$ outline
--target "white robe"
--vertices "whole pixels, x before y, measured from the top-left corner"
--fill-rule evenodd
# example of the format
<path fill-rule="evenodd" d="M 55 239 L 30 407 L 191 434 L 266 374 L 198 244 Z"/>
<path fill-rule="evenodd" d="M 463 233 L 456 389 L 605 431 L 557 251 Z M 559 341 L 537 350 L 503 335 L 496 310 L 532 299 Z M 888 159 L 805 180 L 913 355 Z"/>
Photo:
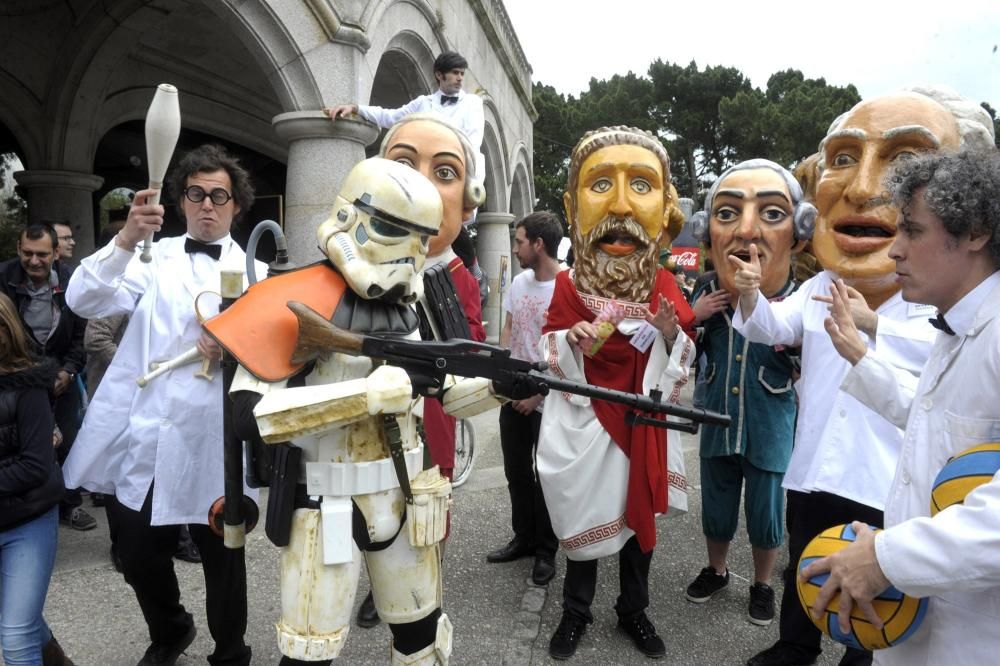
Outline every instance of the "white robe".
<path fill-rule="evenodd" d="M 222 380 L 218 362 L 213 363 L 211 382 L 194 376 L 201 362 L 174 369 L 140 389 L 135 380 L 146 373 L 150 362 L 170 360 L 195 346 L 202 330 L 195 313 L 195 300 L 201 292 L 212 291 L 198 299 L 198 307 L 205 318 L 218 313 L 220 270 L 245 270 L 245 254 L 229 236 L 222 240 L 223 254 L 218 263 L 203 255 L 187 255 L 183 236 L 163 239 L 153 244 L 153 262 L 143 265 L 136 254 L 120 249 L 112 242 L 81 262 L 67 289 L 67 301 L 75 312 L 88 319 L 130 313 L 130 321 L 116 354 L 92 400 L 81 429 L 62 471 L 68 488 L 83 487 L 95 492 L 114 493 L 125 506 L 140 511 L 154 478 L 151 525 L 207 523 L 209 508 L 223 493 Z M 257 261 L 257 276 L 263 278 L 267 266 Z M 255 499 L 257 492 L 245 488 L 246 494 Z"/>
<path fill-rule="evenodd" d="M 551 390 L 545 400 L 536 458 L 536 466 L 554 531 L 569 560 L 590 560 L 617 553 L 635 532 L 625 525 L 625 512 L 630 460 L 601 425 L 588 398 Z M 663 338 L 657 335 L 652 345 L 643 380 L 643 392 L 659 387 L 666 398 L 676 400 L 676 393 L 687 380 L 694 353 L 693 342 L 680 330 L 672 353 L 668 354 Z M 587 383 L 584 373 L 582 352 L 566 340 L 566 330 L 545 334 L 539 343 L 541 355 L 567 379 Z M 687 511 L 686 481 L 681 440 L 678 431 L 668 430 L 668 514 Z M 638 324 L 627 319 L 619 325 L 619 330 L 634 332 Z"/>

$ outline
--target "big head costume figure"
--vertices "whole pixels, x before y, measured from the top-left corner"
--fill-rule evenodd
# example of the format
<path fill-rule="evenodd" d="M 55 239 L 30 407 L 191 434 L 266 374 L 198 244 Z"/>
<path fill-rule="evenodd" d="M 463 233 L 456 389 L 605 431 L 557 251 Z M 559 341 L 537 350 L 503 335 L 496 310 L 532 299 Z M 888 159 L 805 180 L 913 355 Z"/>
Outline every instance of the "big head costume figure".
<path fill-rule="evenodd" d="M 341 329 L 404 338 L 418 338 L 416 311 L 411 304 L 423 294 L 421 272 L 430 240 L 440 229 L 443 205 L 438 190 L 416 170 L 382 158 L 371 158 L 354 167 L 345 181 L 329 219 L 317 229 L 318 242 L 333 264 L 321 263 L 260 282 L 206 327 L 242 363 L 231 388 L 236 405 L 238 436 L 275 446 L 275 464 L 271 477 L 271 496 L 289 498 L 283 509 L 279 499 L 269 504 L 268 535 L 281 547 L 281 617 L 276 627 L 283 664 L 327 662 L 339 653 L 347 637 L 362 563 L 367 567 L 379 615 L 388 623 L 393 637 L 392 664 L 428 665 L 448 663 L 452 626 L 441 610 L 440 553 L 451 487 L 435 467 L 424 469 L 413 390 L 405 371 L 391 366 L 374 367 L 370 358 L 331 352 L 305 354 L 294 338 L 303 325 L 285 321 L 274 325 L 275 312 L 287 319 L 286 301 L 301 300 Z M 274 372 L 258 357 L 282 354 L 290 369 Z M 322 504 L 302 499 L 320 496 Z"/>
<path fill-rule="evenodd" d="M 652 288 L 658 266 L 659 246 L 668 244 L 679 228 L 676 222 L 684 218 L 677 204 L 677 194 L 669 180 L 670 161 L 661 143 L 650 134 L 633 128 L 611 127 L 588 132 L 575 147 L 571 161 L 568 186 L 563 198 L 575 259 L 575 283 L 581 291 L 634 302 L 645 302 Z"/>
<path fill-rule="evenodd" d="M 926 87 L 908 89 L 863 101 L 835 120 L 821 144 L 822 161 L 815 202 L 820 214 L 811 248 L 824 269 L 831 270 L 861 292 L 873 309 L 898 290 L 889 250 L 895 236 L 898 210 L 892 203 L 884 185 L 887 169 L 897 161 L 928 150 L 956 150 L 961 146 L 984 147 L 993 144 L 993 124 L 985 110 L 947 89 Z"/>
<path fill-rule="evenodd" d="M 695 237 L 708 245 L 710 256 L 717 269 L 720 288 L 738 297 L 733 281 L 735 269 L 727 257 L 733 255 L 748 261 L 750 244 L 756 244 L 762 270 L 761 291 L 770 298 L 788 283 L 792 254 L 799 252 L 812 235 L 817 211 L 810 203 L 804 201 L 802 188 L 791 173 L 776 163 L 762 159 L 753 159 L 741 163 L 725 171 L 711 187 L 706 198 L 704 208 L 692 217 L 692 230 Z"/>
<path fill-rule="evenodd" d="M 648 133 L 634 128 L 610 127 L 587 133 L 573 151 L 565 203 L 576 260 L 572 271 L 558 273 L 539 350 L 556 375 L 598 386 L 632 392 L 662 391 L 666 399 L 676 401 L 695 353 L 690 339 L 681 329 L 690 329 L 694 318 L 672 275 L 658 265 L 659 245 L 668 241 L 671 222 L 676 220 L 676 194 L 670 185 L 669 159 L 660 142 Z M 584 626 L 591 621 L 590 604 L 596 584 L 596 559 L 618 552 L 623 579 L 635 581 L 622 590 L 616 607 L 621 625 L 648 656 L 662 656 L 665 649 L 645 614 L 648 569 L 656 539 L 655 516 L 680 507 L 684 477 L 679 435 L 646 425 L 627 426 L 625 408 L 600 401 L 569 399 L 555 390 L 547 395 L 535 461 L 554 531 L 568 559 L 564 593 L 564 616 L 550 644 L 550 654 L 561 659 L 573 654 Z M 592 341 L 606 332 L 608 336 L 595 353 Z M 598 317 L 617 312 L 598 327 Z"/>
<path fill-rule="evenodd" d="M 444 207 L 441 229 L 438 235 L 431 239 L 428 257 L 436 257 L 449 250 L 460 230 L 462 224 L 470 219 L 475 209 L 485 201 L 485 191 L 481 182 L 476 176 L 475 163 L 475 151 L 462 133 L 446 122 L 431 114 L 417 113 L 408 116 L 391 127 L 382 142 L 379 156 L 407 165 L 421 173 L 438 188 Z"/>

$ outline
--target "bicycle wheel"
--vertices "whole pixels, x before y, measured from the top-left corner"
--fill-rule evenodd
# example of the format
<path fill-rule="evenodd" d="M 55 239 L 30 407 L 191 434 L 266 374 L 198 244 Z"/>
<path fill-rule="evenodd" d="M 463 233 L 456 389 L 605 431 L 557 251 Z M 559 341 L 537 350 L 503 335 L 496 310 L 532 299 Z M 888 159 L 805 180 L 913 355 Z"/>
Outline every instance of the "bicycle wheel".
<path fill-rule="evenodd" d="M 455 464 L 453 472 L 452 486 L 457 487 L 462 485 L 470 476 L 474 466 L 476 434 L 473 424 L 465 419 L 461 419 L 456 422 L 455 437 Z"/>

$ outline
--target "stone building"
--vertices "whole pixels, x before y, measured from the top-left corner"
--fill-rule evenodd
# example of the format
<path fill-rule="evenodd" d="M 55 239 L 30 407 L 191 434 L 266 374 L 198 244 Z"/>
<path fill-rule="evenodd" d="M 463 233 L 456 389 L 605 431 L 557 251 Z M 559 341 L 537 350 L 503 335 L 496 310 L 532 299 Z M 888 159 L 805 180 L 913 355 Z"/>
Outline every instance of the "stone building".
<path fill-rule="evenodd" d="M 435 89 L 431 62 L 442 49 L 459 50 L 469 61 L 465 90 L 482 94 L 486 110 L 485 153 L 487 199 L 478 216 L 480 260 L 495 289 L 485 316 L 491 340 L 500 329 L 498 286 L 503 268 L 510 273 L 509 223 L 532 209 L 532 124 L 537 114 L 531 102 L 531 72 L 501 0 L 4 0 L 0 5 L 0 152 L 17 152 L 25 168 L 14 176 L 29 206 L 30 220 L 68 221 L 76 232 L 79 257 L 92 251 L 98 231 L 97 203 L 103 194 L 117 186 L 144 187 L 148 178 L 142 124 L 156 85 L 165 81 L 179 88 L 182 122 L 178 153 L 206 141 L 220 141 L 240 155 L 255 177 L 261 202 L 246 216 L 250 223 L 269 217 L 283 222 L 293 257 L 300 263 L 317 259 L 314 229 L 327 215 L 343 177 L 378 138 L 378 129 L 362 121 L 330 122 L 320 109 L 349 100 L 392 107 Z"/>

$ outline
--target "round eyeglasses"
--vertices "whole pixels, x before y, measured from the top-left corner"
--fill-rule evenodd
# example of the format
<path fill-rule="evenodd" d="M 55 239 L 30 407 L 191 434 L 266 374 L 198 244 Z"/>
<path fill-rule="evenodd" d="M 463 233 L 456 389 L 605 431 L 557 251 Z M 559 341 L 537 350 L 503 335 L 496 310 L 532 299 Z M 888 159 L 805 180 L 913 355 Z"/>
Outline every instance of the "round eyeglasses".
<path fill-rule="evenodd" d="M 211 190 L 211 192 L 206 192 L 201 186 L 190 186 L 184 189 L 183 193 L 186 198 L 193 203 L 202 203 L 207 196 L 213 205 L 218 206 L 222 206 L 229 202 L 232 198 L 231 194 L 222 188 L 216 188 Z"/>

